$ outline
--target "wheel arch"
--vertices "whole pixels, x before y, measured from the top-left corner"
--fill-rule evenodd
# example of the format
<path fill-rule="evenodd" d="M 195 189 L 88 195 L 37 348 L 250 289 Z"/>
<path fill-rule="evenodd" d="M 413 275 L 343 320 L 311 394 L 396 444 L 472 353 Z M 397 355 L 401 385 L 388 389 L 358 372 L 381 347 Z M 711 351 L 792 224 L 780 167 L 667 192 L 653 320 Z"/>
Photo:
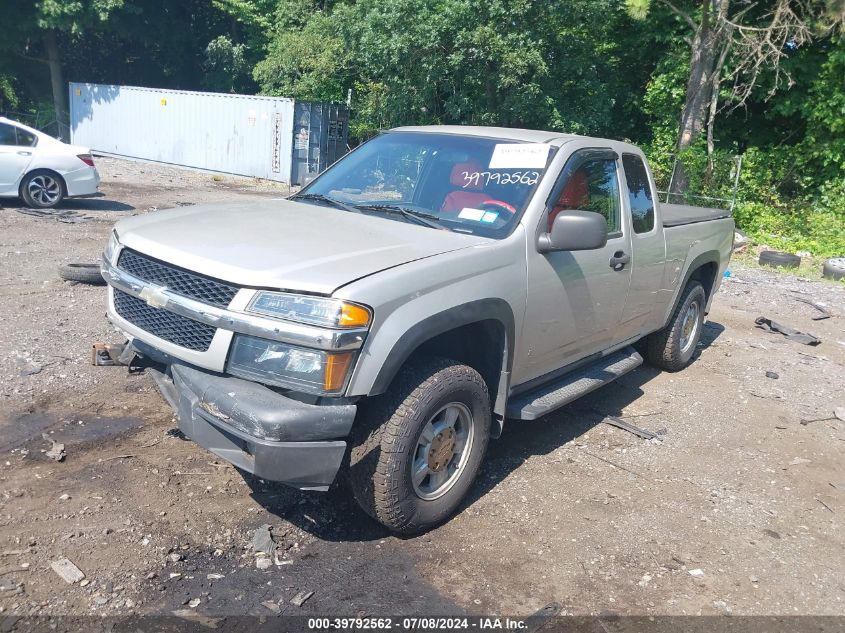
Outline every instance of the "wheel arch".
<path fill-rule="evenodd" d="M 23 196 L 23 186 L 27 179 L 32 176 L 41 173 L 48 174 L 57 178 L 62 188 L 63 197 L 67 197 L 68 195 L 67 183 L 62 175 L 56 171 L 48 168 L 39 167 L 37 168 L 31 169 L 22 175 L 18 189 L 19 196 Z"/>
<path fill-rule="evenodd" d="M 478 300 L 455 306 L 420 320 L 405 331 L 394 344 L 381 367 L 368 395 L 378 395 L 387 391 L 401 368 L 412 359 L 424 356 L 441 356 L 464 363 L 479 371 L 488 386 L 493 404 L 494 419 L 498 421 L 492 430 L 494 436 L 498 436 L 502 428 L 513 359 L 515 324 L 513 312 L 509 304 L 503 299 L 490 299 Z"/>
<path fill-rule="evenodd" d="M 718 251 L 712 250 L 700 254 L 694 258 L 688 267 L 683 279 L 676 291 L 676 295 L 665 321 L 664 326 L 670 321 L 683 295 L 683 291 L 691 280 L 699 281 L 704 288 L 706 300 L 705 309 L 705 315 L 709 310 L 709 306 L 715 290 L 717 277 L 719 270 L 720 255 Z"/>

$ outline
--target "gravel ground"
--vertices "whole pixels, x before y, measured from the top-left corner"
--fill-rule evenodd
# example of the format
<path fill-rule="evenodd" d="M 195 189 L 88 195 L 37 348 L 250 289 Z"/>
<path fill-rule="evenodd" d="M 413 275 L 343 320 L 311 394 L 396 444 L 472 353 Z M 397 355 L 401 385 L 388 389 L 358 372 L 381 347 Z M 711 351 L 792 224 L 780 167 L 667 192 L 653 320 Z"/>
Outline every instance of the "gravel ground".
<path fill-rule="evenodd" d="M 453 520 L 422 537 L 402 540 L 389 535 L 355 509 L 343 488 L 324 494 L 303 494 L 246 477 L 174 432 L 173 416 L 147 377 L 88 364 L 91 343 L 119 340 L 104 317 L 104 289 L 59 281 L 55 268 L 63 262 L 96 260 L 116 219 L 178 205 L 288 194 L 278 185 L 111 159 L 100 159 L 104 197 L 65 203 L 61 219 L 18 214 L 17 201 L 3 200 L 0 220 L 0 612 L 19 615 L 168 613 L 185 609 L 212 616 L 298 614 L 498 613 L 525 616 L 554 601 L 570 614 L 796 614 L 845 615 L 845 562 L 843 544 L 845 423 L 833 417 L 835 407 L 845 407 L 845 286 L 734 265 L 717 298 L 696 361 L 685 371 L 670 375 L 645 366 L 538 423 L 509 423 L 502 438 L 494 442 L 473 493 Z M 278 564 L 259 570 L 250 546 L 255 529 L 269 523 L 280 546 Z M 754 318 L 763 315 L 818 336 L 823 343 L 810 348 L 754 327 Z M 660 435 L 649 442 L 601 422 L 606 415 L 617 415 Z M 65 556 L 86 574 L 83 582 L 67 585 L 49 566 Z M 53 441 L 64 443 L 67 457 L 60 463 L 46 457 Z M 813 321 L 819 312 L 798 298 L 824 304 L 834 317 Z M 302 591 L 315 593 L 299 607 L 290 601 Z"/>

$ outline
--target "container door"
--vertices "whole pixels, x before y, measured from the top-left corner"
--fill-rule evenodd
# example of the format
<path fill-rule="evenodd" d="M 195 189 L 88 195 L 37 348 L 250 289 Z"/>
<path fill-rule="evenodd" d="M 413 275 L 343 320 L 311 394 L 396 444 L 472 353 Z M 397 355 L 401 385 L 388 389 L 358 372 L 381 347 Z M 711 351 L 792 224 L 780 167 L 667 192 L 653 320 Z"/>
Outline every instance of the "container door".
<path fill-rule="evenodd" d="M 273 180 L 279 180 L 281 175 L 282 155 L 284 148 L 284 142 L 282 131 L 282 114 L 275 110 L 272 115 L 271 128 L 272 139 L 271 172 Z"/>

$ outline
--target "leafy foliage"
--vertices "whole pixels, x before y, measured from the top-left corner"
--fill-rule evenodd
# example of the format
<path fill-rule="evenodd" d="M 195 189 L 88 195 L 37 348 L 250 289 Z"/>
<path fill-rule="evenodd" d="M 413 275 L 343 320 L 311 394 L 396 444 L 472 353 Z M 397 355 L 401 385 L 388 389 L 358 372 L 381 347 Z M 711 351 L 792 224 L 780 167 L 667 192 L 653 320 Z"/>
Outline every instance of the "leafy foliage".
<path fill-rule="evenodd" d="M 737 156 L 743 157 L 734 210 L 738 224 L 760 243 L 788 250 L 808 250 L 818 255 L 845 255 L 845 42 L 829 26 L 845 12 L 844 0 L 800 0 L 828 9 L 810 42 L 782 47 L 780 63 L 792 83 L 782 81 L 768 68 L 761 71 L 742 108 L 734 108 L 730 85 L 721 85 L 711 152 L 701 137 L 677 154 L 679 123 L 691 70 L 690 24 L 664 0 L 570 0 L 564 3 L 529 0 L 146 0 L 4 0 L 4 20 L 16 26 L 0 37 L 0 110 L 33 111 L 50 99 L 50 79 L 45 63 L 44 32 L 55 33 L 65 76 L 70 80 L 280 95 L 304 99 L 344 101 L 352 90 L 350 133 L 354 144 L 389 126 L 432 123 L 494 125 L 548 129 L 630 140 L 645 148 L 661 189 L 667 189 L 676 159 L 685 166 L 689 201 L 702 202 L 698 195 L 732 199 Z M 675 0 L 670 4 L 697 20 L 701 1 Z M 757 3 L 747 19 L 763 18 L 767 3 Z M 734 68 L 739 60 L 727 57 L 726 68 Z"/>

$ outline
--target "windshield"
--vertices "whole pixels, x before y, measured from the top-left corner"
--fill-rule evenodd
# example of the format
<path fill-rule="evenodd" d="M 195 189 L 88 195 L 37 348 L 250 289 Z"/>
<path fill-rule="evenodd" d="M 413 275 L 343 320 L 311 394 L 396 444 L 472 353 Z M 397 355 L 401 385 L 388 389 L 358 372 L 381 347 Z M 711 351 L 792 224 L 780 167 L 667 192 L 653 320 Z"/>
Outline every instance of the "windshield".
<path fill-rule="evenodd" d="M 506 236 L 518 221 L 552 157 L 555 147 L 540 143 L 520 143 L 489 138 L 420 132 L 389 132 L 372 139 L 337 163 L 294 197 L 315 204 L 333 204 L 340 209 L 377 214 L 400 221 L 410 221 L 438 228 L 498 238 Z"/>

